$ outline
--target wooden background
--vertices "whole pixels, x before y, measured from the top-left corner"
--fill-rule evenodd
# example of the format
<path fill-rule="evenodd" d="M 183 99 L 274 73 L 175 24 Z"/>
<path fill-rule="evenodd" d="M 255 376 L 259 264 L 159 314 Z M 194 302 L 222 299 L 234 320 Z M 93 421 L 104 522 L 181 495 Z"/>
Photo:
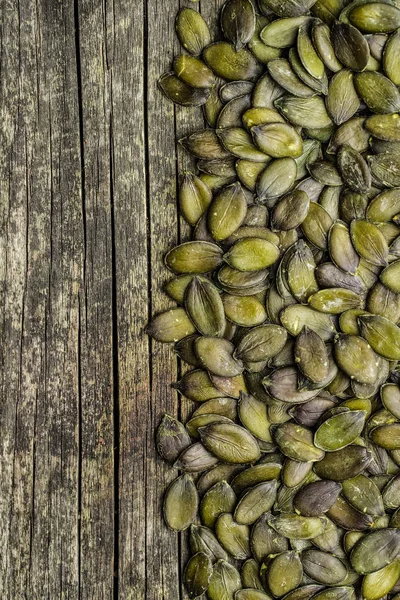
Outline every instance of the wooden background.
<path fill-rule="evenodd" d="M 176 138 L 204 125 L 200 110 L 176 109 L 157 91 L 156 80 L 180 48 L 174 33 L 175 14 L 183 4 L 200 9 L 207 21 L 214 23 L 219 0 L 203 0 L 201 4 L 175 0 L 0 0 L 0 106 L 1 124 L 0 183 L 1 387 L 0 422 L 0 599 L 5 600 L 67 599 L 175 600 L 184 597 L 178 564 L 184 560 L 185 544 L 164 526 L 161 516 L 161 494 L 175 473 L 155 455 L 154 430 L 164 412 L 183 416 L 188 409 L 168 386 L 179 374 L 180 367 L 170 347 L 151 342 L 142 332 L 150 314 L 170 306 L 159 287 L 168 275 L 162 264 L 162 254 L 188 234 L 185 225 L 179 221 L 176 200 L 177 173 L 191 165 L 176 146 Z"/>

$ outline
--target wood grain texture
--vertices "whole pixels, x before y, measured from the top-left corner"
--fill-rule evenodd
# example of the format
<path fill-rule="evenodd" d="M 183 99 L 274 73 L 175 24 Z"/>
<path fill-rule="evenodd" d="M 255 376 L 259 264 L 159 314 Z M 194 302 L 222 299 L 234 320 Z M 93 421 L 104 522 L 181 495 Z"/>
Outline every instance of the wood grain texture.
<path fill-rule="evenodd" d="M 177 200 L 178 174 L 195 166 L 175 140 L 205 124 L 201 111 L 174 107 L 157 89 L 157 79 L 180 50 L 175 34 L 175 16 L 181 5 L 198 9 L 211 24 L 222 1 L 157 0 L 0 0 L 1 45 L 0 114 L 0 307 L 1 396 L 0 403 L 0 599 L 8 600 L 76 599 L 173 600 L 186 598 L 180 571 L 187 557 L 187 539 L 166 529 L 162 517 L 162 493 L 177 474 L 155 454 L 154 433 L 164 412 L 184 418 L 194 409 L 191 402 L 182 400 L 170 386 L 184 371 L 171 347 L 150 341 L 143 331 L 151 315 L 172 305 L 160 288 L 170 275 L 161 260 L 168 249 L 189 237 L 189 228 L 179 216 Z"/>

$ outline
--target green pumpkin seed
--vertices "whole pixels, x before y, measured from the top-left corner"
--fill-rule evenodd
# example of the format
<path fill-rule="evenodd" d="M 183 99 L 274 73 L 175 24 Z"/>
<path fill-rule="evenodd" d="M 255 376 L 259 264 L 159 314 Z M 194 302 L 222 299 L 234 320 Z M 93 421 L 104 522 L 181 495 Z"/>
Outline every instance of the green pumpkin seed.
<path fill-rule="evenodd" d="M 379 530 L 369 533 L 359 540 L 353 549 L 350 556 L 351 563 L 356 572 L 363 574 L 372 573 L 378 571 L 394 561 L 400 555 L 400 529 L 387 529 Z"/>
<path fill-rule="evenodd" d="M 380 275 L 380 279 L 384 286 L 396 294 L 400 294 L 400 260 L 398 260 L 393 262 L 382 271 Z"/>
<path fill-rule="evenodd" d="M 328 588 L 318 593 L 313 597 L 317 600 L 355 600 L 356 597 L 355 592 L 353 587 L 340 586 L 342 587 L 334 587 Z"/>
<path fill-rule="evenodd" d="M 273 433 L 275 441 L 283 454 L 289 458 L 300 461 L 309 462 L 319 461 L 323 459 L 325 453 L 314 446 L 312 432 L 306 428 L 296 424 L 287 422 L 277 426 Z"/>
<path fill-rule="evenodd" d="M 169 528 L 175 531 L 182 531 L 186 529 L 195 521 L 198 507 L 198 495 L 196 487 L 190 475 L 183 474 L 174 481 L 167 490 L 164 500 L 164 518 Z"/>
<path fill-rule="evenodd" d="M 227 560 L 228 556 L 226 552 L 220 544 L 212 531 L 208 527 L 192 525 L 190 529 L 190 545 L 192 553 L 195 554 L 201 552 L 205 554 L 211 559 L 213 563 L 220 560 Z"/>
<path fill-rule="evenodd" d="M 387 410 L 391 412 L 391 413 L 395 418 L 400 419 L 400 389 L 398 385 L 389 383 L 381 387 L 380 393 L 381 397 L 382 403 Z"/>
<path fill-rule="evenodd" d="M 326 525 L 326 521 L 324 517 L 307 517 L 295 514 L 282 514 L 279 516 L 271 516 L 267 522 L 280 534 L 291 539 L 313 539 L 322 533 Z"/>
<path fill-rule="evenodd" d="M 269 163 L 260 175 L 257 182 L 256 187 L 257 196 L 259 201 L 264 202 L 270 207 L 274 206 L 276 199 L 287 192 L 293 187 L 297 173 L 297 168 L 296 163 L 292 157 L 287 157 L 273 160 Z"/>
<path fill-rule="evenodd" d="M 354 81 L 357 92 L 361 98 L 372 112 L 381 114 L 390 113 L 394 113 L 400 109 L 400 93 L 394 84 L 386 77 L 379 72 L 366 71 L 365 72 L 356 74 Z"/>
<path fill-rule="evenodd" d="M 211 414 L 220 415 L 232 420 L 234 420 L 237 416 L 237 401 L 232 398 L 226 398 L 222 397 L 208 400 L 202 404 L 196 409 L 192 415 L 192 418 L 205 414 Z"/>
<path fill-rule="evenodd" d="M 347 23 L 335 23 L 332 28 L 331 33 L 331 39 L 335 54 L 338 60 L 346 67 L 354 71 L 363 71 L 367 66 L 370 55 L 369 47 L 367 41 L 357 28 Z"/>
<path fill-rule="evenodd" d="M 257 589 L 242 589 L 237 592 L 235 596 L 235 600 L 270 600 L 270 597 L 264 592 Z M 243 580 L 243 576 L 242 574 L 242 578 Z"/>
<path fill-rule="evenodd" d="M 396 113 L 392 114 L 384 114 L 374 115 L 368 118 L 365 123 L 366 129 L 377 139 L 392 142 L 396 142 L 400 141 L 400 115 Z"/>
<path fill-rule="evenodd" d="M 365 122 L 365 117 L 355 117 L 339 126 L 333 134 L 329 141 L 327 152 L 331 154 L 336 152 L 341 145 L 346 144 L 350 145 L 351 147 L 360 152 L 365 152 L 369 147 L 369 141 L 370 135 L 363 126 Z"/>
<path fill-rule="evenodd" d="M 251 549 L 252 553 L 258 562 L 262 562 L 270 555 L 272 555 L 287 551 L 289 547 L 288 540 L 282 535 L 277 532 L 268 522 L 270 515 L 266 512 L 254 525 L 251 532 Z"/>
<path fill-rule="evenodd" d="M 210 451 L 222 461 L 230 463 L 243 464 L 249 463 L 257 460 L 260 456 L 260 449 L 254 437 L 245 429 L 235 424 L 221 423 L 215 423 L 199 429 L 202 441 L 206 448 Z"/>
<path fill-rule="evenodd" d="M 166 460 L 171 463 L 175 461 L 183 450 L 190 446 L 191 442 L 190 437 L 186 431 L 184 425 L 170 415 L 164 415 L 164 416 L 157 430 L 156 441 L 157 449 L 160 455 Z"/>
<path fill-rule="evenodd" d="M 332 260 L 338 268 L 355 275 L 360 259 L 353 246 L 348 227 L 342 222 L 336 221 L 330 229 L 328 241 L 329 252 Z"/>
<path fill-rule="evenodd" d="M 201 495 L 205 494 L 211 487 L 224 480 L 228 481 L 244 468 L 240 465 L 236 465 L 219 463 L 215 466 L 205 473 L 201 475 L 197 483 L 197 488 L 200 496 Z"/>
<path fill-rule="evenodd" d="M 175 342 L 191 334 L 195 333 L 195 329 L 186 312 L 183 308 L 174 308 L 159 314 L 155 317 L 153 319 L 146 329 L 147 334 L 159 341 L 167 343 Z"/>
<path fill-rule="evenodd" d="M 275 230 L 287 231 L 299 227 L 306 217 L 310 206 L 310 200 L 307 194 L 301 190 L 294 190 L 277 202 L 271 214 L 271 227 Z"/>
<path fill-rule="evenodd" d="M 205 448 L 202 443 L 198 442 L 198 443 L 193 444 L 182 451 L 174 464 L 175 468 L 181 469 L 188 473 L 192 473 L 205 471 L 213 467 L 219 460 Z"/>
<path fill-rule="evenodd" d="M 327 247 L 329 231 L 333 223 L 329 214 L 319 204 L 312 202 L 309 207 L 308 213 L 301 226 L 303 233 L 309 241 L 317 247 L 325 250 Z"/>
<path fill-rule="evenodd" d="M 387 76 L 396 86 L 400 85 L 399 57 L 400 55 L 400 35 L 398 31 L 393 33 L 385 45 L 383 55 L 383 67 L 385 72 Z"/>
<path fill-rule="evenodd" d="M 208 527 L 213 528 L 219 516 L 224 513 L 233 511 L 236 504 L 236 495 L 229 484 L 225 481 L 219 481 L 206 492 L 200 504 L 200 513 L 203 524 Z"/>
<path fill-rule="evenodd" d="M 298 370 L 294 367 L 289 366 L 277 369 L 262 380 L 263 385 L 268 393 L 277 400 L 294 404 L 306 402 L 314 397 L 318 394 L 318 389 L 299 389 L 298 384 Z"/>
<path fill-rule="evenodd" d="M 221 86 L 219 93 L 222 102 L 227 103 L 231 100 L 240 96 L 247 96 L 251 94 L 254 88 L 254 84 L 249 81 L 232 81 Z"/>
<path fill-rule="evenodd" d="M 285 123 L 269 123 L 251 127 L 251 132 L 255 143 L 262 151 L 273 158 L 298 157 L 302 154 L 303 146 L 301 138 L 293 127 Z"/>
<path fill-rule="evenodd" d="M 232 515 L 228 513 L 223 513 L 218 518 L 215 525 L 215 529 L 216 535 L 220 543 L 228 553 L 237 559 L 242 560 L 250 557 L 250 550 L 249 539 L 250 531 L 248 526 L 239 524 L 234 521 Z"/>
<path fill-rule="evenodd" d="M 400 158 L 396 153 L 384 152 L 384 153 L 369 157 L 369 164 L 371 173 L 378 183 L 385 187 L 392 188 L 400 187 Z"/>
<path fill-rule="evenodd" d="M 280 597 L 297 588 L 300 584 L 302 579 L 303 573 L 302 561 L 297 553 L 293 551 L 287 551 L 273 557 L 268 564 L 266 570 L 262 572 L 264 576 L 267 587 L 271 592 L 274 597 Z"/>
<path fill-rule="evenodd" d="M 228 319 L 239 326 L 246 327 L 253 327 L 261 324 L 266 320 L 267 316 L 264 306 L 255 296 L 236 296 L 229 294 L 223 295 L 223 301 L 225 313 Z"/>
<path fill-rule="evenodd" d="M 353 74 L 349 69 L 344 69 L 335 74 L 329 85 L 329 89 L 326 103 L 328 111 L 333 120 L 338 126 L 348 121 L 357 111 L 360 103 L 353 82 Z"/>
<path fill-rule="evenodd" d="M 237 523 L 244 525 L 251 525 L 257 521 L 261 515 L 270 510 L 275 502 L 278 484 L 276 480 L 272 480 L 267 482 L 258 484 L 245 493 L 237 504 L 234 514 L 234 518 Z"/>
<path fill-rule="evenodd" d="M 350 224 L 350 232 L 353 245 L 359 255 L 372 264 L 378 266 L 386 266 L 388 254 L 388 245 L 383 235 L 376 225 L 365 220 L 357 219 Z"/>
<path fill-rule="evenodd" d="M 253 5 L 250 0 L 230 0 L 225 3 L 221 12 L 221 27 L 224 35 L 233 45 L 236 51 L 238 51 L 249 42 L 254 32 L 256 19 Z"/>
<path fill-rule="evenodd" d="M 364 315 L 359 317 L 359 321 L 362 335 L 368 342 L 376 353 L 390 360 L 400 360 L 400 329 L 393 323 L 384 317 L 375 315 Z"/>
<path fill-rule="evenodd" d="M 344 288 L 331 288 L 329 289 L 321 290 L 310 296 L 309 301 L 311 307 L 322 312 L 332 314 L 339 314 L 347 310 L 360 307 L 361 299 L 357 293 Z"/>
<path fill-rule="evenodd" d="M 307 306 L 295 305 L 286 308 L 281 312 L 280 317 L 281 322 L 291 335 L 297 336 L 305 325 L 314 331 L 325 341 L 331 340 L 335 333 L 335 327 L 331 316 L 327 314 L 323 314 Z"/>
<path fill-rule="evenodd" d="M 306 303 L 310 295 L 314 293 L 318 290 L 318 285 L 315 276 L 315 262 L 311 251 L 304 241 L 301 240 L 292 247 L 293 251 L 288 260 L 287 269 L 287 282 L 293 296 L 301 303 Z"/>
<path fill-rule="evenodd" d="M 210 600 L 233 600 L 236 592 L 241 589 L 241 582 L 240 575 L 237 569 L 224 560 L 220 560 L 214 566 L 212 575 L 208 589 L 207 594 Z"/>
<path fill-rule="evenodd" d="M 193 88 L 211 88 L 215 83 L 215 78 L 211 70 L 199 59 L 193 56 L 183 54 L 176 57 L 173 62 L 173 68 L 176 76 L 185 83 Z"/>
<path fill-rule="evenodd" d="M 370 436 L 373 442 L 379 446 L 388 450 L 396 450 L 400 448 L 400 423 L 389 424 L 380 426 L 375 428 L 370 432 Z"/>
<path fill-rule="evenodd" d="M 243 111 L 247 110 L 251 105 L 251 97 L 249 93 L 245 95 L 236 97 L 225 104 L 219 113 L 216 125 L 217 130 L 218 129 L 236 127 L 241 127 L 242 123 L 241 119 Z"/>
<path fill-rule="evenodd" d="M 243 597 L 243 593 L 249 589 L 253 589 L 254 595 L 257 589 L 261 594 L 264 594 L 263 589 L 264 589 L 261 580 L 259 576 L 259 566 L 258 562 L 254 559 L 249 559 L 243 563 L 241 570 L 241 577 L 244 589 L 236 593 L 238 594 L 242 594 L 242 599 L 239 595 L 239 600 L 247 600 L 245 596 Z M 269 600 L 262 596 L 258 598 L 255 596 L 255 600 Z M 238 600 L 237 596 L 235 600 Z"/>
<path fill-rule="evenodd" d="M 364 411 L 360 410 L 353 410 L 334 415 L 322 423 L 317 430 L 314 437 L 314 442 L 316 446 L 328 452 L 331 452 L 339 450 L 354 442 L 361 433 L 363 429 L 366 415 Z"/>
<path fill-rule="evenodd" d="M 324 101 L 320 97 L 316 96 L 303 98 L 288 95 L 279 98 L 275 100 L 274 104 L 281 114 L 292 124 L 298 126 L 302 126 L 306 123 L 312 123 L 314 128 L 323 128 L 331 126 L 332 122 L 326 110 Z"/>
<path fill-rule="evenodd" d="M 214 130 L 210 129 L 204 129 L 191 134 L 179 140 L 179 143 L 191 154 L 197 158 L 204 159 L 222 159 L 230 157 L 230 153 L 223 148 Z"/>
<path fill-rule="evenodd" d="M 341 70 L 343 67 L 335 55 L 331 39 L 330 30 L 329 26 L 322 22 L 323 21 L 314 20 L 312 27 L 312 38 L 314 46 L 320 58 L 329 70 L 335 73 Z"/>
<path fill-rule="evenodd" d="M 340 482 L 353 477 L 363 472 L 371 460 L 371 455 L 363 446 L 351 445 L 340 450 L 327 453 L 322 460 L 314 465 L 314 470 L 317 475 L 323 479 L 329 479 Z"/>
<path fill-rule="evenodd" d="M 281 50 L 267 45 L 263 42 L 260 36 L 261 32 L 269 22 L 269 18 L 258 14 L 256 17 L 256 25 L 254 33 L 248 44 L 249 48 L 258 61 L 263 64 L 267 65 L 269 61 L 280 57 L 281 53 Z"/>
<path fill-rule="evenodd" d="M 325 585 L 336 585 L 344 581 L 347 574 L 347 569 L 344 563 L 338 558 L 329 553 L 314 549 L 306 549 L 302 554 L 302 563 L 305 573 L 316 581 Z"/>
<path fill-rule="evenodd" d="M 400 506 L 400 479 L 399 475 L 395 475 L 387 484 L 383 490 L 382 495 L 384 506 L 388 509 L 398 509 Z"/>
<path fill-rule="evenodd" d="M 260 37 L 265 44 L 276 48 L 284 48 L 292 46 L 296 41 L 299 28 L 310 21 L 309 16 L 300 16 L 298 17 L 284 18 L 273 21 L 266 26 L 261 32 Z"/>
<path fill-rule="evenodd" d="M 210 206 L 208 213 L 208 226 L 211 233 L 215 240 L 219 241 L 227 238 L 239 228 L 245 217 L 247 209 L 247 203 L 246 196 L 239 182 L 225 188 L 217 194 Z"/>
<path fill-rule="evenodd" d="M 337 158 L 338 162 L 338 168 L 341 175 L 348 188 L 357 193 L 362 194 L 368 193 L 371 186 L 371 175 L 367 164 L 361 154 L 348 145 L 343 145 L 339 150 Z"/>
<path fill-rule="evenodd" d="M 281 327 L 276 325 L 268 324 L 253 329 L 244 335 L 237 348 L 236 353 L 237 357 L 247 361 L 257 361 L 268 360 L 274 356 L 282 350 L 287 340 L 287 332 Z"/>
<path fill-rule="evenodd" d="M 225 149 L 238 158 L 259 162 L 261 161 L 268 162 L 269 158 L 266 154 L 260 151 L 253 143 L 251 137 L 247 131 L 239 127 L 229 127 L 231 128 L 217 130 L 218 137 Z"/>
<path fill-rule="evenodd" d="M 400 27 L 400 10 L 394 6 L 387 3 L 375 2 L 366 2 L 353 8 L 349 13 L 348 17 L 351 23 L 360 30 L 367 33 L 389 33 Z"/>
<path fill-rule="evenodd" d="M 253 80 L 259 73 L 259 66 L 256 60 L 250 52 L 245 48 L 235 51 L 235 47 L 226 42 L 216 42 L 206 47 L 203 53 L 204 59 L 207 64 L 217 76 L 230 81 L 245 80 Z"/>
<path fill-rule="evenodd" d="M 314 47 L 309 34 L 307 25 L 302 25 L 299 29 L 297 39 L 297 52 L 302 63 L 307 72 L 313 77 L 317 79 L 321 79 L 325 73 L 325 68 Z"/>
<path fill-rule="evenodd" d="M 181 44 L 190 54 L 197 55 L 201 54 L 202 50 L 210 43 L 210 32 L 206 23 L 200 13 L 190 8 L 184 7 L 178 13 L 175 25 L 177 34 Z"/>
<path fill-rule="evenodd" d="M 343 494 L 353 507 L 363 513 L 375 516 L 383 515 L 385 511 L 380 491 L 374 483 L 369 478 L 361 474 L 353 478 L 347 480 L 342 483 L 343 489 Z"/>
<path fill-rule="evenodd" d="M 187 286 L 185 305 L 188 315 L 200 333 L 206 336 L 222 336 L 225 330 L 226 324 L 223 304 L 218 289 L 210 282 L 202 281 L 194 276 L 192 282 Z"/>
<path fill-rule="evenodd" d="M 267 240 L 259 238 L 246 238 L 238 240 L 224 256 L 224 260 L 232 267 L 241 271 L 258 271 L 266 268 L 275 263 L 279 256 L 279 250 L 274 244 Z"/>
<path fill-rule="evenodd" d="M 179 195 L 180 208 L 183 215 L 187 222 L 191 225 L 195 225 L 201 216 L 204 214 L 212 200 L 212 194 L 207 185 L 203 183 L 201 179 L 191 173 L 186 173 L 181 180 Z"/>
<path fill-rule="evenodd" d="M 266 108 L 275 109 L 274 101 L 284 94 L 284 89 L 266 72 L 258 81 L 255 85 L 252 97 L 252 103 L 254 108 Z"/>
<path fill-rule="evenodd" d="M 368 343 L 362 338 L 357 335 L 341 335 L 335 343 L 335 358 L 339 366 L 350 378 L 355 379 L 361 383 L 373 384 L 378 375 L 378 360 L 376 355 Z"/>
<path fill-rule="evenodd" d="M 233 377 L 239 374 L 243 371 L 243 363 L 233 358 L 234 346 L 230 341 L 225 339 L 206 336 L 200 336 L 195 343 L 195 349 L 200 361 L 202 365 L 212 373 L 218 376 L 225 377 Z"/>
<path fill-rule="evenodd" d="M 290 459 L 286 459 L 284 465 L 282 475 L 282 481 L 286 487 L 296 487 L 302 483 L 303 483 L 310 473 L 312 469 L 312 463 L 304 462 L 300 462 Z"/>
<path fill-rule="evenodd" d="M 383 597 L 392 590 L 400 577 L 400 561 L 396 559 L 396 561 L 373 573 L 368 574 L 363 578 L 362 589 L 363 597 L 367 600 L 378 600 Z"/>
<path fill-rule="evenodd" d="M 295 510 L 303 516 L 312 517 L 316 517 L 327 512 L 335 502 L 341 490 L 341 484 L 331 481 L 316 481 L 308 484 L 301 488 L 296 494 L 294 501 Z"/>
<path fill-rule="evenodd" d="M 328 356 L 324 341 L 321 338 L 316 332 L 309 328 L 305 327 L 298 336 L 295 343 L 295 358 L 297 365 L 305 377 L 316 383 L 324 381 L 328 374 Z"/>
<path fill-rule="evenodd" d="M 338 526 L 345 530 L 354 531 L 364 531 L 370 529 L 374 522 L 372 517 L 355 509 L 347 500 L 340 496 L 339 496 L 336 501 L 327 513 L 330 519 Z"/>
<path fill-rule="evenodd" d="M 158 84 L 161 90 L 167 98 L 177 104 L 184 106 L 200 106 L 205 104 L 209 96 L 209 90 L 205 87 L 193 88 L 173 73 L 167 72 L 160 77 Z"/>
<path fill-rule="evenodd" d="M 232 487 L 236 494 L 239 494 L 249 487 L 251 487 L 263 482 L 269 481 L 279 477 L 282 465 L 275 463 L 267 463 L 265 464 L 258 464 L 243 471 L 236 476 L 232 482 Z"/>
<path fill-rule="evenodd" d="M 199 597 L 207 591 L 211 578 L 213 570 L 212 563 L 209 557 L 204 552 L 199 552 L 190 558 L 186 566 L 184 574 L 184 582 L 190 599 L 194 599 Z"/>

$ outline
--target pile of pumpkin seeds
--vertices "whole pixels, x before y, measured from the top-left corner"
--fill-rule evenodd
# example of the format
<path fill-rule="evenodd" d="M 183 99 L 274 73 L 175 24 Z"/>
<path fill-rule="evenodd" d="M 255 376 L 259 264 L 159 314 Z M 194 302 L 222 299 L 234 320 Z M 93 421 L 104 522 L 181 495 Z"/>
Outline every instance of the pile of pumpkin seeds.
<path fill-rule="evenodd" d="M 166 414 L 157 431 L 158 451 L 178 472 L 164 499 L 166 525 L 177 532 L 190 528 L 191 556 L 183 576 L 190 599 L 207 593 L 209 600 L 307 600 L 400 599 L 400 253 L 400 0 L 257 0 L 228 0 L 221 10 L 221 40 L 211 43 L 209 28 L 198 11 L 183 7 L 177 16 L 176 31 L 185 52 L 173 60 L 173 70 L 161 76 L 160 86 L 166 97 L 183 106 L 203 106 L 207 126 L 179 141 L 197 161 L 197 173 L 185 173 L 181 179 L 179 198 L 182 215 L 193 228 L 192 239 L 168 251 L 164 261 L 173 274 L 164 290 L 179 305 L 155 317 L 147 331 L 158 341 L 175 343 L 177 355 L 192 367 L 174 387 L 196 405 L 186 425 Z"/>

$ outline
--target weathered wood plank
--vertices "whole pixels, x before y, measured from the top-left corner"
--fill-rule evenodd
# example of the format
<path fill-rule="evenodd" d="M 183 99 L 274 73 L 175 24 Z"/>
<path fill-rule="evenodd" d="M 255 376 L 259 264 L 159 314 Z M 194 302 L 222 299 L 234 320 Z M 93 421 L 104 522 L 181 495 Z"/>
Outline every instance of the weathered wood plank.
<path fill-rule="evenodd" d="M 78 374 L 79 299 L 82 260 L 78 98 L 76 74 L 73 2 L 51 3 L 39 1 L 35 4 L 28 2 L 3 2 L 1 18 L 2 26 L 1 80 L 0 103 L 2 123 L 0 194 L 2 211 L 1 234 L 2 255 L 1 277 L 3 320 L 1 332 L 2 369 L 1 434 L 2 439 L 0 536 L 2 549 L 0 597 L 17 599 L 55 597 L 78 598 Z"/>
<path fill-rule="evenodd" d="M 118 334 L 119 414 L 119 555 L 118 581 L 119 599 L 140 600 L 147 598 L 147 591 L 155 583 L 149 570 L 149 584 L 146 575 L 146 519 L 148 487 L 153 485 L 147 477 L 147 463 L 153 459 L 153 441 L 149 423 L 153 400 L 151 396 L 151 376 L 149 360 L 149 341 L 143 330 L 148 320 L 149 286 L 149 272 L 148 257 L 150 240 L 146 191 L 146 156 L 145 127 L 146 69 L 144 29 L 145 17 L 142 3 L 136 2 L 133 14 L 131 4 L 118 0 L 114 5 L 114 51 L 112 77 L 112 141 L 116 266 L 116 299 Z"/>
<path fill-rule="evenodd" d="M 147 104 L 148 124 L 147 132 L 149 156 L 148 164 L 149 186 L 149 212 L 151 228 L 151 251 L 150 255 L 151 275 L 151 310 L 153 314 L 172 305 L 161 290 L 161 285 L 170 275 L 163 265 L 163 253 L 178 242 L 178 223 L 176 205 L 176 155 L 174 133 L 174 106 L 161 95 L 157 87 L 157 81 L 161 73 L 170 67 L 174 46 L 174 21 L 178 6 L 177 0 L 166 3 L 159 0 L 151 0 L 147 3 L 148 67 Z M 161 598 L 175 600 L 179 597 L 179 550 L 177 536 L 166 529 L 161 512 L 163 492 L 176 473 L 157 456 L 153 439 L 154 431 L 165 412 L 174 415 L 178 414 L 177 394 L 171 390 L 170 385 L 177 377 L 177 359 L 170 346 L 150 342 L 151 355 L 152 409 L 148 425 L 150 437 L 147 455 L 147 480 L 148 484 L 147 503 L 147 598 L 157 600 Z"/>
<path fill-rule="evenodd" d="M 111 165 L 111 76 L 112 30 L 107 29 L 112 18 L 112 2 L 92 0 L 79 0 L 77 17 L 81 110 L 82 157 L 85 260 L 84 267 L 84 292 L 80 310 L 81 328 L 81 467 L 80 594 L 82 599 L 112 599 L 114 592 L 114 417 L 114 395 L 116 391 L 114 376 L 113 353 L 116 332 L 113 322 L 113 274 L 114 246 Z"/>

